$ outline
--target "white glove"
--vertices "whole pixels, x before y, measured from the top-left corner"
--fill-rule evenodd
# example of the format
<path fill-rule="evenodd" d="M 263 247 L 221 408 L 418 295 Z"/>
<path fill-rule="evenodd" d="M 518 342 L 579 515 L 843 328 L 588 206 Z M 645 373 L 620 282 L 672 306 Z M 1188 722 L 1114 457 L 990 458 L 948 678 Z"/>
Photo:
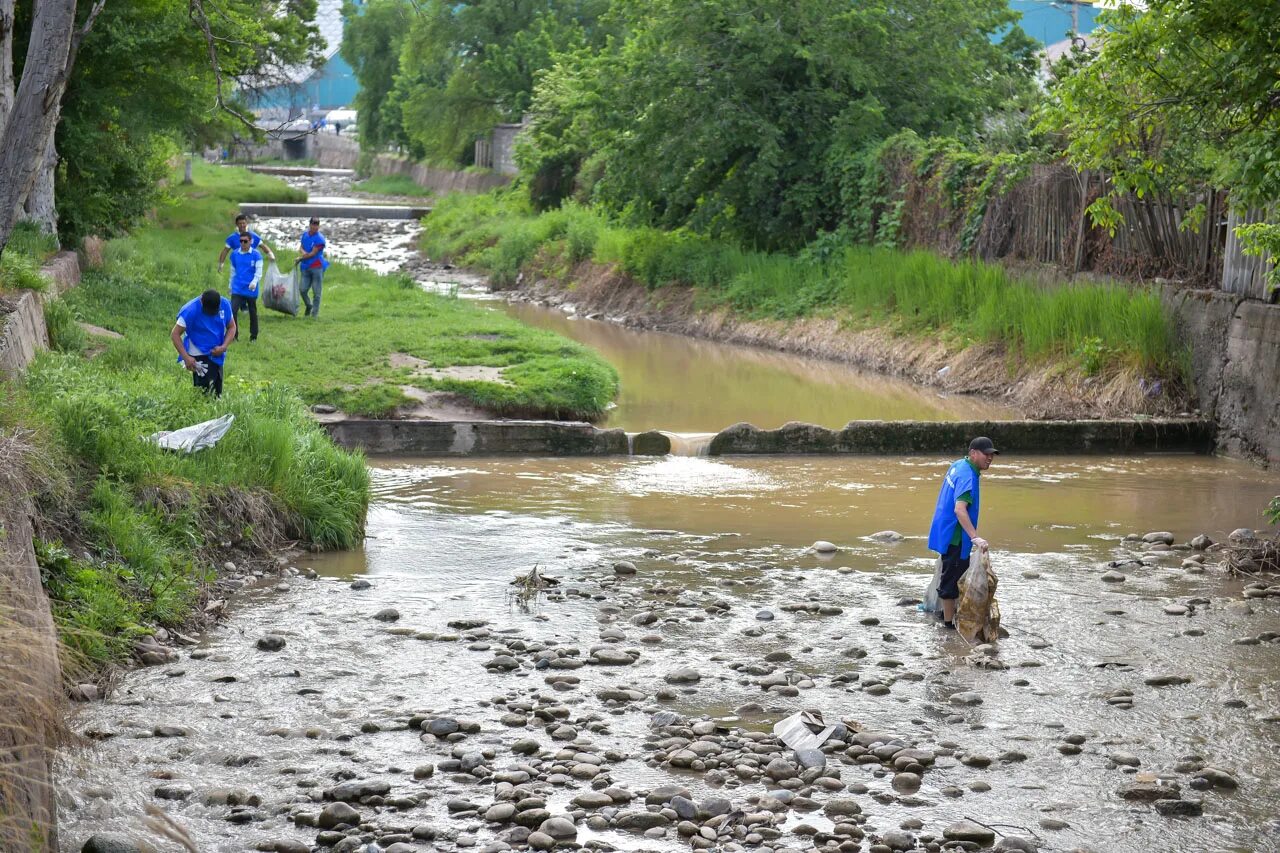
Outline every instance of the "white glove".
<path fill-rule="evenodd" d="M 973 546 L 983 551 L 989 550 L 989 543 L 984 539 L 980 537 L 973 537 L 972 542 Z"/>

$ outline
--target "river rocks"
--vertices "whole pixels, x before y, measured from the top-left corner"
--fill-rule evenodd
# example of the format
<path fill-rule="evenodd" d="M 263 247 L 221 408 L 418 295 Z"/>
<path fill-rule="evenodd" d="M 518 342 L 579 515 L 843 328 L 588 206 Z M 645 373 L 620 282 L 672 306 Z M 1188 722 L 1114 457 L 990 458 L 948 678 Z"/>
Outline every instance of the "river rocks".
<path fill-rule="evenodd" d="M 424 720 L 421 726 L 422 730 L 427 732 L 437 737 L 445 737 L 451 734 L 461 731 L 461 724 L 457 719 L 449 717 L 440 717 L 428 720 Z"/>
<path fill-rule="evenodd" d="M 664 679 L 667 683 L 674 684 L 691 684 L 699 682 L 702 676 L 697 670 L 691 667 L 681 667 L 667 673 Z"/>
<path fill-rule="evenodd" d="M 896 543 L 904 540 L 905 536 L 897 531 L 889 530 L 884 530 L 871 534 L 868 538 L 879 542 L 890 543 Z"/>
<path fill-rule="evenodd" d="M 637 568 L 634 563 L 627 561 L 618 561 L 613 564 L 613 569 L 616 575 L 624 576 L 635 575 L 637 572 Z"/>
<path fill-rule="evenodd" d="M 1190 546 L 1194 551 L 1202 551 L 1206 550 L 1214 544 L 1213 540 L 1205 534 L 1200 534 L 1191 539 Z"/>
<path fill-rule="evenodd" d="M 1121 799 L 1138 802 L 1152 802 L 1164 799 L 1179 799 L 1180 795 L 1178 785 L 1170 783 L 1165 784 L 1153 782 L 1136 782 L 1117 789 L 1117 794 Z"/>
<path fill-rule="evenodd" d="M 1117 571 L 1112 570 L 1106 572 L 1100 576 L 1100 580 L 1107 583 L 1119 583 L 1127 580 L 1126 575 Z"/>
<path fill-rule="evenodd" d="M 599 647 L 591 651 L 591 655 L 588 659 L 588 663 L 609 666 L 623 666 L 633 664 L 638 659 L 638 655 L 624 650 L 611 647 Z"/>
<path fill-rule="evenodd" d="M 550 850 L 556 846 L 556 840 L 545 833 L 538 831 L 534 831 L 527 837 L 526 842 L 532 849 L 545 851 Z"/>
<path fill-rule="evenodd" d="M 191 785 L 181 782 L 171 782 L 156 787 L 153 792 L 155 797 L 159 799 L 174 800 L 185 800 L 192 796 L 194 791 Z"/>
<path fill-rule="evenodd" d="M 357 810 L 345 802 L 334 802 L 326 805 L 321 811 L 316 820 L 316 825 L 322 829 L 331 829 L 340 825 L 350 825 L 354 826 L 360 824 L 360 815 Z"/>
<path fill-rule="evenodd" d="M 557 841 L 571 840 L 577 836 L 577 830 L 572 821 L 564 817 L 553 817 L 544 821 L 539 827 L 538 831 Z"/>
<path fill-rule="evenodd" d="M 1237 788 L 1239 783 L 1232 775 L 1220 769 L 1212 767 L 1205 767 L 1194 774 L 1195 778 L 1206 780 L 1211 786 L 1224 789 L 1232 790 Z"/>
<path fill-rule="evenodd" d="M 1189 614 L 1192 610 L 1188 606 L 1179 604 L 1171 604 L 1164 607 L 1163 611 L 1166 615 L 1177 616 L 1184 616 Z"/>
<path fill-rule="evenodd" d="M 955 693 L 951 696 L 949 701 L 953 704 L 967 706 L 979 705 L 983 703 L 983 698 L 979 693 L 971 691 L 964 691 Z"/>
<path fill-rule="evenodd" d="M 1038 853 L 1040 847 L 1035 841 L 1017 836 L 1004 836 L 996 845 L 994 849 L 997 853 Z"/>
<path fill-rule="evenodd" d="M 351 781 L 343 782 L 324 791 L 325 799 L 334 801 L 347 802 L 357 801 L 364 797 L 385 795 L 391 790 L 388 782 L 377 780 L 369 780 L 367 781 Z"/>
<path fill-rule="evenodd" d="M 256 646 L 259 650 L 272 652 L 279 651 L 285 648 L 286 644 L 285 638 L 276 634 L 268 634 L 257 639 Z"/>
<path fill-rule="evenodd" d="M 1144 684 L 1157 687 L 1180 685 L 1190 683 L 1191 679 L 1182 675 L 1172 674 L 1161 674 L 1150 676 L 1144 679 Z"/>
<path fill-rule="evenodd" d="M 1153 805 L 1156 811 L 1163 816 L 1170 817 L 1198 817 L 1203 815 L 1203 805 L 1201 800 L 1179 799 L 1163 799 L 1154 801 Z"/>
<path fill-rule="evenodd" d="M 350 589 L 354 591 L 360 591 L 372 588 L 371 582 L 364 578 L 358 578 L 349 585 Z"/>
<path fill-rule="evenodd" d="M 1249 542 L 1257 538 L 1254 530 L 1247 528 L 1239 528 L 1232 531 L 1229 535 L 1229 541 L 1235 544 Z"/>
<path fill-rule="evenodd" d="M 1172 546 L 1175 540 L 1174 536 L 1171 532 L 1163 531 L 1146 533 L 1142 538 L 1143 543 L 1155 543 Z"/>
<path fill-rule="evenodd" d="M 981 846 L 991 845 L 995 839 L 995 832 L 992 830 L 968 820 L 962 820 L 947 826 L 943 832 L 943 837 L 950 841 L 972 842 Z"/>
<path fill-rule="evenodd" d="M 380 610 L 373 614 L 372 618 L 377 621 L 388 622 L 398 621 L 400 618 L 400 614 L 398 610 L 394 608 L 388 607 Z"/>
<path fill-rule="evenodd" d="M 811 550 L 820 554 L 830 554 L 839 551 L 839 547 L 829 541 L 823 540 L 818 540 L 811 545 Z"/>
<path fill-rule="evenodd" d="M 614 824 L 617 829 L 628 831 L 644 832 L 650 829 L 669 826 L 670 822 L 669 818 L 657 812 L 643 812 L 633 811 L 620 814 Z"/>
<path fill-rule="evenodd" d="M 81 848 L 81 853 L 143 853 L 142 847 L 130 838 L 126 836 L 114 833 L 101 833 L 90 836 Z"/>
<path fill-rule="evenodd" d="M 839 818 L 845 818 L 862 814 L 861 807 L 856 800 L 845 798 L 833 798 L 826 803 L 823 808 L 823 813 L 833 820 Z"/>

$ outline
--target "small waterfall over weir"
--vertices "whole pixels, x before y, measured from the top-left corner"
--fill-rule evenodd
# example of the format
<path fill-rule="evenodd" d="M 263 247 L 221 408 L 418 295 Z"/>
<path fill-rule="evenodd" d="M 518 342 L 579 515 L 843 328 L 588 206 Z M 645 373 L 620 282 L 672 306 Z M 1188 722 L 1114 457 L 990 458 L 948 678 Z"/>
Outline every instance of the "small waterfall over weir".
<path fill-rule="evenodd" d="M 709 455 L 709 450 L 712 439 L 718 434 L 714 432 L 680 433 L 661 431 L 671 442 L 670 454 L 674 456 L 699 457 L 705 457 Z"/>

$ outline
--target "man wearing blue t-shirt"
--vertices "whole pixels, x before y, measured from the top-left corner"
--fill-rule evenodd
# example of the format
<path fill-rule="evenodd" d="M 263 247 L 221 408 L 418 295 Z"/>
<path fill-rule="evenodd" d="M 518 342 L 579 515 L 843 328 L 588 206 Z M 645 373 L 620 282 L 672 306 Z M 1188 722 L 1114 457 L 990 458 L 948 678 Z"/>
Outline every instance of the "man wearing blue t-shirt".
<path fill-rule="evenodd" d="M 305 306 L 305 315 L 318 318 L 321 300 L 323 275 L 329 263 L 325 257 L 326 241 L 324 235 L 319 230 L 319 219 L 312 216 L 307 230 L 300 237 L 301 253 L 296 262 L 301 268 L 301 296 Z M 307 299 L 310 291 L 313 295 L 313 299 Z"/>
<path fill-rule="evenodd" d="M 235 337 L 237 329 L 230 302 L 216 290 L 209 289 L 183 306 L 171 331 L 171 339 L 184 366 L 193 373 L 193 385 L 221 397 L 223 383 L 223 368 L 226 351 Z"/>
<path fill-rule="evenodd" d="M 259 330 L 257 308 L 257 299 L 260 292 L 259 285 L 262 279 L 263 261 L 262 254 L 252 247 L 249 234 L 240 235 L 240 244 L 238 250 L 230 254 L 231 268 L 230 287 L 233 316 L 237 324 L 240 310 L 247 309 L 250 320 L 250 343 L 257 339 Z"/>
<path fill-rule="evenodd" d="M 989 543 L 978 535 L 977 527 L 979 515 L 981 473 L 989 468 L 997 452 L 990 437 L 978 437 L 971 441 L 967 457 L 954 462 L 948 470 L 941 487 L 929 533 L 928 547 L 941 555 L 942 570 L 938 591 L 943 610 L 943 626 L 953 629 L 959 589 L 958 582 L 969 567 L 972 547 L 985 551 L 989 548 Z"/>
<path fill-rule="evenodd" d="M 236 231 L 229 235 L 224 242 L 224 246 L 219 256 L 217 269 L 220 273 L 229 254 L 239 249 L 241 238 L 245 235 L 249 235 L 252 249 L 259 250 L 274 263 L 276 259 L 273 252 L 260 236 L 248 229 L 248 217 L 243 214 L 238 214 L 235 218 Z"/>

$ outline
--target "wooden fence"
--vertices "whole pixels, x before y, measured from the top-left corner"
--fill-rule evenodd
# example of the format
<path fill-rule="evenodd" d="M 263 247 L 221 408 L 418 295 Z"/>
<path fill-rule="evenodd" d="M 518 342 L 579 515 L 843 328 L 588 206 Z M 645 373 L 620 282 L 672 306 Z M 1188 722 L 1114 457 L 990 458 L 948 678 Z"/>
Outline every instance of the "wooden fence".
<path fill-rule="evenodd" d="M 941 180 L 904 169 L 893 169 L 891 181 L 899 181 L 903 210 L 898 239 L 906 246 L 928 247 L 943 254 L 1051 265 L 1068 274 L 1086 271 L 1140 280 L 1158 279 L 1199 287 L 1215 287 L 1255 298 L 1264 298 L 1269 261 L 1243 255 L 1233 232 L 1236 225 L 1259 218 L 1256 211 L 1249 220 L 1232 213 L 1224 191 L 1207 189 L 1183 198 L 1124 196 L 1113 203 L 1124 219 L 1114 235 L 1093 226 L 1085 209 L 1105 192 L 1105 176 L 1095 172 L 1080 172 L 1064 164 L 1033 165 L 1027 174 L 1002 191 L 992 191 L 985 201 L 968 199 L 968 210 L 958 209 Z M 1201 204 L 1205 210 L 1197 228 L 1182 226 L 1189 210 Z"/>

